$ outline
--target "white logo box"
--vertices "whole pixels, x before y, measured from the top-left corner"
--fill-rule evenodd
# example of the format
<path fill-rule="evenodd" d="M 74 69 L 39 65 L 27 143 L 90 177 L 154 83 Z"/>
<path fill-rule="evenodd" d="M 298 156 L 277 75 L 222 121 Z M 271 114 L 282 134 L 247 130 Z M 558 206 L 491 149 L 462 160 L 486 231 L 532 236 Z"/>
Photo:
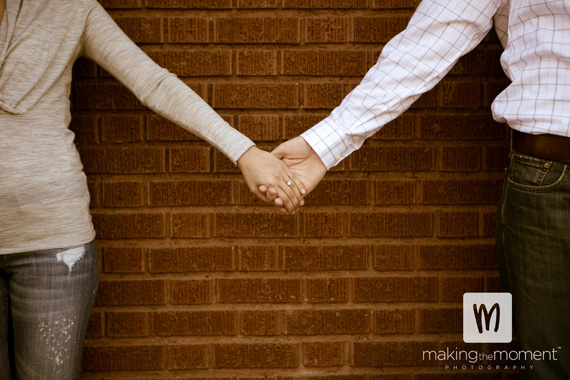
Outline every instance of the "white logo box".
<path fill-rule="evenodd" d="M 463 339 L 465 343 L 510 343 L 512 340 L 512 295 L 509 293 L 465 293 L 463 299 Z"/>

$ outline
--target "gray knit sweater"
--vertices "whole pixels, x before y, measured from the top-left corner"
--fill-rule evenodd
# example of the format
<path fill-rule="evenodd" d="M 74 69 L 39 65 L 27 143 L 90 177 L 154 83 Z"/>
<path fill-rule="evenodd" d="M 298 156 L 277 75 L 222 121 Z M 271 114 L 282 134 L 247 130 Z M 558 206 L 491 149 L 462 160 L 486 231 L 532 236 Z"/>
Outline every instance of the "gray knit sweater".
<path fill-rule="evenodd" d="M 74 136 L 68 127 L 71 118 L 69 101 L 72 65 L 80 55 L 95 61 L 133 92 L 142 103 L 163 116 L 210 142 L 235 162 L 253 143 L 226 123 L 198 96 L 174 75 L 156 65 L 127 37 L 95 0 L 9 0 L 0 28 L 0 254 L 69 247 L 89 242 L 95 237 L 89 212 L 89 197 L 80 159 L 73 142 Z"/>

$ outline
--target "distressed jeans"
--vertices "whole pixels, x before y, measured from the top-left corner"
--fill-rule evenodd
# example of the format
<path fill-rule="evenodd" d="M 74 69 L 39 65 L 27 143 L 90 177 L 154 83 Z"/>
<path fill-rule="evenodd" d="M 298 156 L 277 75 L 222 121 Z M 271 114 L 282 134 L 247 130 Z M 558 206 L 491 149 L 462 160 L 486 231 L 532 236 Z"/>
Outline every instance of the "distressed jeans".
<path fill-rule="evenodd" d="M 83 344 L 88 321 L 98 282 L 98 262 L 95 242 L 78 247 L 11 254 L 0 256 L 0 380 L 64 380 L 79 379 Z"/>
<path fill-rule="evenodd" d="M 556 351 L 556 360 L 525 360 L 519 364 L 526 367 L 520 372 L 523 379 L 570 380 L 570 174 L 570 165 L 519 153 L 512 151 L 497 216 L 497 243 L 502 283 L 506 291 L 512 293 L 514 320 L 520 350 L 535 352 Z"/>

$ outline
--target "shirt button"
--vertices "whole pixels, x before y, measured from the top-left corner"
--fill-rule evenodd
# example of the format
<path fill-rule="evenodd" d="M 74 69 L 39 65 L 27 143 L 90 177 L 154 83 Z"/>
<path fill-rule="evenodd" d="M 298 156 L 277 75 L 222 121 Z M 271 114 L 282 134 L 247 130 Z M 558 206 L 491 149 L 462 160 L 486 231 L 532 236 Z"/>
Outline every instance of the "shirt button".
<path fill-rule="evenodd" d="M 340 156 L 336 156 L 338 157 L 335 157 L 336 161 L 340 161 L 341 157 Z"/>

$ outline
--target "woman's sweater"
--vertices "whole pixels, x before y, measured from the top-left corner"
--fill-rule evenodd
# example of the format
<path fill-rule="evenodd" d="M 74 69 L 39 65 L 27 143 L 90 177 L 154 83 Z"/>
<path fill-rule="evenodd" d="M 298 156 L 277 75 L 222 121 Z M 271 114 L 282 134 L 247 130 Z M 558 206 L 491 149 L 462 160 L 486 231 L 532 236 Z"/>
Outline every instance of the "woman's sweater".
<path fill-rule="evenodd" d="M 89 196 L 80 158 L 73 142 L 74 134 L 69 130 L 70 116 L 70 97 L 72 66 L 78 57 L 83 56 L 92 59 L 126 86 L 144 105 L 177 124 L 203 138 L 219 149 L 235 163 L 240 156 L 254 144 L 224 121 L 197 95 L 173 74 L 158 66 L 127 37 L 95 0 L 9 0 L 0 28 L 0 254 L 6 254 L 79 245 L 91 241 L 95 236 L 89 212 Z"/>

